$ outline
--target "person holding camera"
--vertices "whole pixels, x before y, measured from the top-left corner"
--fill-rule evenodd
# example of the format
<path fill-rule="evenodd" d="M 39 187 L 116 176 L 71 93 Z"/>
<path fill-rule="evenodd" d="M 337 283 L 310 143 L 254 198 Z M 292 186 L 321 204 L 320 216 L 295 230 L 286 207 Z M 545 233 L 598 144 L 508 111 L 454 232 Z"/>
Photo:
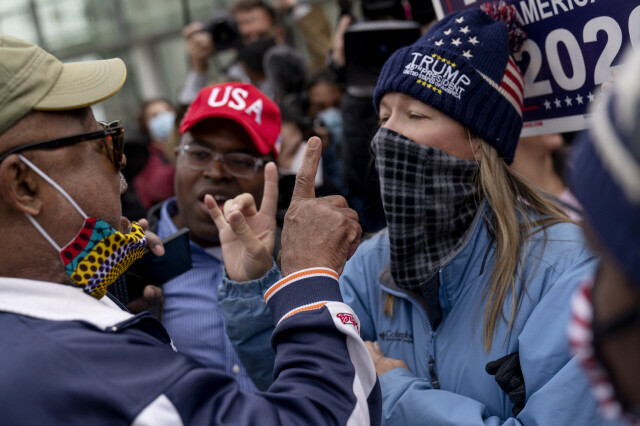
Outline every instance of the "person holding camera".
<path fill-rule="evenodd" d="M 592 273 L 597 259 L 587 248 L 579 227 L 568 218 L 560 208 L 510 171 L 522 125 L 523 78 L 511 55 L 523 39 L 513 7 L 503 2 L 448 15 L 413 44 L 396 50 L 385 63 L 374 91 L 374 102 L 381 124 L 371 143 L 380 180 L 387 228 L 362 243 L 345 267 L 340 279 L 342 294 L 361 320 L 361 333 L 377 368 L 383 396 L 383 423 L 391 425 L 602 424 L 576 359 L 570 355 L 566 337 L 570 300 L 581 279 Z M 247 282 L 224 281 L 220 291 L 248 305 L 251 291 L 257 308 L 277 270 L 274 266 L 266 275 Z M 233 343 L 249 347 L 268 335 L 261 326 L 254 334 L 246 327 L 226 329 Z M 225 265 L 229 279 L 239 276 L 233 265 Z M 237 239 L 248 241 L 240 232 Z"/>
<path fill-rule="evenodd" d="M 178 102 L 186 106 L 194 100 L 200 90 L 206 86 L 209 81 L 208 73 L 210 57 L 220 51 L 231 49 L 237 49 L 237 59 L 223 71 L 225 79 L 250 83 L 272 98 L 275 92 L 265 76 L 262 64 L 264 56 L 269 48 L 284 43 L 284 30 L 278 21 L 275 9 L 263 0 L 237 0 L 232 6 L 229 12 L 219 12 L 206 25 L 195 21 L 182 29 L 191 68 L 184 86 L 179 95 Z"/>
<path fill-rule="evenodd" d="M 281 21 L 280 12 L 286 12 L 291 16 L 301 34 L 309 52 L 309 65 L 312 71 L 324 65 L 331 42 L 330 28 L 321 4 L 310 4 L 303 1 L 287 0 L 276 2 L 277 9 L 263 0 L 236 0 L 229 11 L 217 12 L 207 24 L 195 22 L 186 26 L 183 31 L 191 69 L 179 97 L 180 104 L 188 105 L 208 82 L 209 61 L 212 55 L 224 50 L 235 49 L 237 53 L 236 60 L 223 70 L 224 79 L 251 83 L 274 100 L 278 89 L 276 82 L 271 81 L 264 68 L 265 55 L 272 47 L 285 44 L 285 31 Z"/>

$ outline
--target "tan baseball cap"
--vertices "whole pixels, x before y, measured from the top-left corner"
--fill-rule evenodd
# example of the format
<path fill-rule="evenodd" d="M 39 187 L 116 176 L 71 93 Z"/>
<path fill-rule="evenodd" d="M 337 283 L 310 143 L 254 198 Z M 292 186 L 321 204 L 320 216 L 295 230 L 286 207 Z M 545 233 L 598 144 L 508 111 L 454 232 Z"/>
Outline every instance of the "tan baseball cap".
<path fill-rule="evenodd" d="M 126 78 L 126 68 L 124 62 L 118 58 L 104 60 L 68 63 L 63 63 L 37 45 L 0 33 L 0 135 L 33 110 L 56 111 L 85 107 L 99 102 L 110 97 L 122 87 Z"/>

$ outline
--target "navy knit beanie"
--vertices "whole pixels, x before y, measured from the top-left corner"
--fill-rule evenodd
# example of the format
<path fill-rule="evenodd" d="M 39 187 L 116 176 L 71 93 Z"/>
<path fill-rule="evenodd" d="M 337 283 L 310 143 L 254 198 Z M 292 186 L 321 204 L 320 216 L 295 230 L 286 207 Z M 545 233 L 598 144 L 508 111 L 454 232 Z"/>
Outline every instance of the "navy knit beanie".
<path fill-rule="evenodd" d="M 634 54 L 632 50 L 623 62 L 625 68 L 617 74 L 615 84 L 606 90 L 595 106 L 590 120 L 591 128 L 580 134 L 570 160 L 569 186 L 583 207 L 585 217 L 595 232 L 599 240 L 624 270 L 628 278 L 640 288 L 640 78 L 640 55 Z"/>
<path fill-rule="evenodd" d="M 400 49 L 393 53 L 383 66 L 374 94 L 374 105 L 377 112 L 383 95 L 392 92 L 404 93 L 443 112 L 477 134 L 497 149 L 498 153 L 509 165 L 512 161 L 522 127 L 522 109 L 524 82 L 520 71 L 510 55 L 511 50 L 516 51 L 524 38 L 524 34 L 518 24 L 514 7 L 501 1 L 500 4 L 484 4 L 482 8 L 463 11 L 449 15 L 435 24 L 414 44 Z"/>

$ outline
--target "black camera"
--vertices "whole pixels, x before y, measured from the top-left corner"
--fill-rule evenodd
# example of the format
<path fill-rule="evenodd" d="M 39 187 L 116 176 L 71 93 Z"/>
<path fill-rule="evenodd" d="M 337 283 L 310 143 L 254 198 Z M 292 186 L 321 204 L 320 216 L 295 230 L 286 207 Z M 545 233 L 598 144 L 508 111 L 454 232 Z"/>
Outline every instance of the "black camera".
<path fill-rule="evenodd" d="M 365 21 L 380 20 L 412 20 L 424 25 L 428 24 L 436 19 L 436 15 L 431 1 L 417 0 L 359 0 L 361 18 Z M 338 0 L 338 4 L 340 9 L 340 15 L 349 15 L 354 16 L 353 11 L 353 4 L 355 0 Z"/>
<path fill-rule="evenodd" d="M 214 47 L 216 51 L 220 51 L 239 47 L 241 40 L 236 21 L 232 15 L 226 12 L 222 12 L 217 14 L 204 26 L 204 30 L 210 33 L 212 38 Z"/>

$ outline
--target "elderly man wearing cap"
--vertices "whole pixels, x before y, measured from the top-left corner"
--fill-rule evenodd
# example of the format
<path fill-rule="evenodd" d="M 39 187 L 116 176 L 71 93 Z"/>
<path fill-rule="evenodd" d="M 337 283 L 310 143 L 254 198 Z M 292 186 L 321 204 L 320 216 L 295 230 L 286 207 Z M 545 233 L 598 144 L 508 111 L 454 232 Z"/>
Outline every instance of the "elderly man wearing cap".
<path fill-rule="evenodd" d="M 1 424 L 85 425 L 90 424 L 178 425 L 247 424 L 378 424 L 380 419 L 380 394 L 373 364 L 358 333 L 358 320 L 341 298 L 336 277 L 347 259 L 350 244 L 358 244 L 360 229 L 352 214 L 314 197 L 311 183 L 321 154 L 317 139 L 307 151 L 292 207 L 302 213 L 322 207 L 324 215 L 309 223 L 310 213 L 286 222 L 284 235 L 307 233 L 315 258 L 311 261 L 297 255 L 303 248 L 295 242 L 282 252 L 283 269 L 290 273 L 310 268 L 303 276 L 293 275 L 271 290 L 268 303 L 278 326 L 272 338 L 277 351 L 274 385 L 260 395 L 242 392 L 232 377 L 206 367 L 176 350 L 163 326 L 147 312 L 135 316 L 118 306 L 106 293 L 107 286 L 143 253 L 148 238 L 141 226 L 122 217 L 119 196 L 126 186 L 118 171 L 127 163 L 122 153 L 123 131 L 121 126 L 96 123 L 89 106 L 114 94 L 124 82 L 126 69 L 121 59 L 65 64 L 33 44 L 0 34 L 0 230 L 4 249 L 0 258 L 0 348 Z M 229 168 L 227 152 L 215 151 L 216 167 Z M 149 237 L 156 255 L 163 251 L 157 237 Z M 193 132 L 193 145 L 201 136 L 195 126 Z M 267 175 L 276 173 L 273 164 L 267 166 Z M 242 93 L 231 97 L 239 104 Z M 234 213 L 227 214 L 233 225 Z"/>
<path fill-rule="evenodd" d="M 259 204 L 263 197 L 263 192 L 277 194 L 277 173 L 274 166 L 264 167 L 277 156 L 280 137 L 280 112 L 276 104 L 251 84 L 234 82 L 219 84 L 202 89 L 187 111 L 179 128 L 181 140 L 177 150 L 175 185 L 176 196 L 152 208 L 149 214 L 150 227 L 163 239 L 185 227 L 189 227 L 193 268 L 164 284 L 165 303 L 161 318 L 178 349 L 191 356 L 205 365 L 234 376 L 243 390 L 256 391 L 255 387 L 237 356 L 225 332 L 225 323 L 218 307 L 218 288 L 223 278 L 223 262 L 218 232 L 204 203 L 205 194 L 211 194 L 221 209 L 232 209 L 230 200 L 243 193 L 250 194 Z M 271 381 L 270 375 L 263 380 L 255 379 L 259 388 L 266 389 Z M 272 350 L 268 347 L 263 352 L 270 354 L 267 361 L 272 362 Z M 270 313 L 266 308 L 260 313 L 270 320 Z M 276 233 L 275 224 L 271 224 L 268 233 Z M 264 209 L 276 208 L 265 201 Z M 270 257 L 274 247 L 269 247 Z M 248 369 L 257 367 L 249 364 Z"/>

